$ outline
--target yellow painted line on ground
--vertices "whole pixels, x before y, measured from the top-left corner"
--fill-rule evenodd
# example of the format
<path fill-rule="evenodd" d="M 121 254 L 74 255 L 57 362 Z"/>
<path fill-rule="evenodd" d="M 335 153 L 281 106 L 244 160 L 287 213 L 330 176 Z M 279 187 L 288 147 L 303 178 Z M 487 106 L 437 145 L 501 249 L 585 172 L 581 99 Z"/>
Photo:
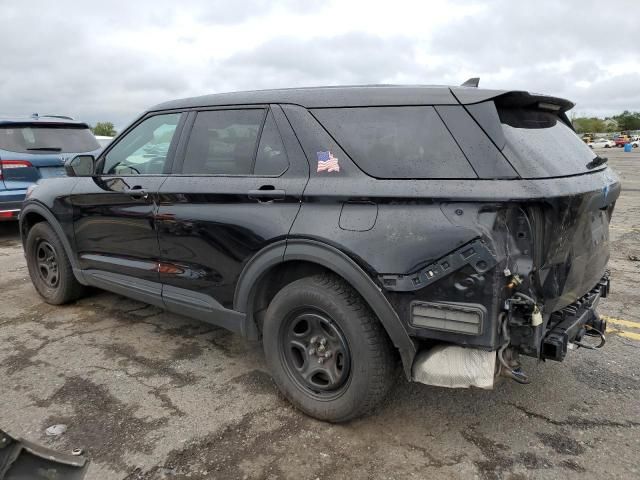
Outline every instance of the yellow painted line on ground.
<path fill-rule="evenodd" d="M 601 315 L 601 318 L 605 319 L 608 323 L 612 323 L 614 324 L 632 328 L 639 329 L 640 329 L 640 322 L 636 322 L 627 320 L 619 319 L 617 318 L 604 315 Z"/>
<path fill-rule="evenodd" d="M 640 341 L 640 333 L 632 332 L 620 329 L 620 327 L 624 327 L 629 328 L 636 329 L 640 330 L 640 322 L 631 321 L 608 316 L 606 315 L 601 315 L 601 318 L 607 321 L 607 328 L 606 335 L 611 334 L 626 338 L 633 340 Z"/>
<path fill-rule="evenodd" d="M 607 328 L 607 330 L 606 334 L 613 334 L 622 337 L 638 341 L 640 341 L 640 335 L 639 333 L 635 333 L 619 330 Z"/>

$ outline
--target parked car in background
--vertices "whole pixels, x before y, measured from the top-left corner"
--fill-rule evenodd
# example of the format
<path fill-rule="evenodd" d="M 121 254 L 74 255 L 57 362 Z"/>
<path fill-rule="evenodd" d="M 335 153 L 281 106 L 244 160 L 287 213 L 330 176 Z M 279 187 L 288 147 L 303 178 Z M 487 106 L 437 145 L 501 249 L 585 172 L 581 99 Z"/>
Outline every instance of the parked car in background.
<path fill-rule="evenodd" d="M 616 147 L 624 147 L 625 144 L 629 143 L 629 137 L 625 135 L 621 135 L 614 138 L 614 142 Z"/>
<path fill-rule="evenodd" d="M 30 276 L 38 293 L 50 304 L 63 304 L 79 298 L 88 286 L 99 287 L 213 324 L 264 343 L 265 361 L 282 393 L 299 409 L 321 420 L 345 421 L 370 411 L 393 386 L 399 360 L 408 379 L 435 386 L 492 388 L 499 375 L 528 384 L 517 355 L 561 361 L 576 345 L 603 345 L 606 324 L 594 310 L 608 290 L 609 224 L 621 187 L 616 173 L 576 135 L 565 113 L 574 104 L 566 100 L 518 91 L 485 90 L 471 87 L 371 86 L 295 89 L 229 93 L 172 101 L 149 109 L 97 156 L 79 155 L 67 162 L 68 177 L 41 183 L 29 192 L 19 223 Z"/>
<path fill-rule="evenodd" d="M 0 220 L 9 220 L 17 218 L 28 187 L 41 179 L 65 175 L 64 162 L 80 153 L 93 154 L 99 152 L 100 146 L 86 123 L 76 121 L 69 117 L 57 116 L 39 116 L 35 114 L 29 117 L 0 118 Z"/>
<path fill-rule="evenodd" d="M 638 148 L 640 145 L 640 137 L 634 137 L 630 140 L 630 144 L 631 143 L 633 148 Z"/>
<path fill-rule="evenodd" d="M 588 143 L 589 148 L 610 148 L 615 146 L 615 142 L 611 140 L 603 138 L 600 138 Z"/>
<path fill-rule="evenodd" d="M 99 144 L 102 148 L 106 147 L 112 141 L 114 137 L 110 136 L 107 136 L 95 135 L 95 137 Z"/>

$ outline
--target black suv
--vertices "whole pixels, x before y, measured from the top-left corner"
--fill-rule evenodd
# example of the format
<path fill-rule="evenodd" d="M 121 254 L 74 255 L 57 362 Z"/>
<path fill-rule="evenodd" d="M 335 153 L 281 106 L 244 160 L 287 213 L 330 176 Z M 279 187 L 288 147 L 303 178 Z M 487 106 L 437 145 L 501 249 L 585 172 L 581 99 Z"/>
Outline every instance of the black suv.
<path fill-rule="evenodd" d="M 485 90 L 471 87 L 369 86 L 275 90 L 211 95 L 168 102 L 148 110 L 97 157 L 80 155 L 66 163 L 68 177 L 44 181 L 30 191 L 19 221 L 31 279 L 47 303 L 60 304 L 79 298 L 85 286 L 96 286 L 228 329 L 252 340 L 262 339 L 266 360 L 277 385 L 296 407 L 319 419 L 342 422 L 371 410 L 392 386 L 399 360 L 408 379 L 438 386 L 491 388 L 498 376 L 529 382 L 518 361 L 519 354 L 562 361 L 569 347 L 602 345 L 606 326 L 593 309 L 608 290 L 609 224 L 621 184 L 607 165 L 576 136 L 565 113 L 573 104 L 566 100 L 519 91 Z"/>

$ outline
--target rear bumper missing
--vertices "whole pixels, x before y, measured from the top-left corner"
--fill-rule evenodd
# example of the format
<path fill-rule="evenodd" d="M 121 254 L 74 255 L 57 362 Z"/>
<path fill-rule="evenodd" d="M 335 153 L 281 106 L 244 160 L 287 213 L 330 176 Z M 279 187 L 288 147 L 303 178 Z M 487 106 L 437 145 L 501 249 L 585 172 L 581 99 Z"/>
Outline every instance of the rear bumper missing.
<path fill-rule="evenodd" d="M 581 341 L 584 336 L 592 332 L 605 333 L 606 327 L 606 322 L 600 318 L 596 311 L 600 298 L 605 298 L 609 291 L 610 285 L 609 272 L 607 272 L 593 289 L 572 304 L 556 312 L 552 313 L 548 322 L 547 332 L 543 339 L 540 355 L 542 359 L 548 359 L 558 361 L 563 361 L 571 345 Z"/>

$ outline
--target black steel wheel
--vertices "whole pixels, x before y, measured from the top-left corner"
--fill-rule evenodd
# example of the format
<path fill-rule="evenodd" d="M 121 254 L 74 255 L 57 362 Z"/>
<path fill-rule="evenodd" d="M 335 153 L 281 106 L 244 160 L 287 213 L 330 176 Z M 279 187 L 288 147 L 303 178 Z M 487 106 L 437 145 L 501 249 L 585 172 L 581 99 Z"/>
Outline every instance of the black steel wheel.
<path fill-rule="evenodd" d="M 309 306 L 298 311 L 294 311 L 282 324 L 280 332 L 280 349 L 283 362 L 292 378 L 303 388 L 307 389 L 311 394 L 329 396 L 339 394 L 349 377 L 351 362 L 351 356 L 348 343 L 340 327 L 325 313 Z"/>
<path fill-rule="evenodd" d="M 59 281 L 58 261 L 56 251 L 47 240 L 41 239 L 40 238 L 35 248 L 36 254 L 37 270 L 41 280 L 43 282 L 50 288 L 57 288 Z"/>
<path fill-rule="evenodd" d="M 25 251 L 29 273 L 34 287 L 47 303 L 56 304 L 65 304 L 78 298 L 83 294 L 84 289 L 74 276 L 73 270 L 61 240 L 50 225 L 45 222 L 39 222 L 29 230 L 25 243 Z"/>
<path fill-rule="evenodd" d="M 379 321 L 355 290 L 339 277 L 329 274 L 323 274 L 302 278 L 287 285 L 275 295 L 266 312 L 263 325 L 263 341 L 266 360 L 275 382 L 281 391 L 294 406 L 317 419 L 341 423 L 368 413 L 386 396 L 396 377 L 398 363 L 396 353 Z"/>

